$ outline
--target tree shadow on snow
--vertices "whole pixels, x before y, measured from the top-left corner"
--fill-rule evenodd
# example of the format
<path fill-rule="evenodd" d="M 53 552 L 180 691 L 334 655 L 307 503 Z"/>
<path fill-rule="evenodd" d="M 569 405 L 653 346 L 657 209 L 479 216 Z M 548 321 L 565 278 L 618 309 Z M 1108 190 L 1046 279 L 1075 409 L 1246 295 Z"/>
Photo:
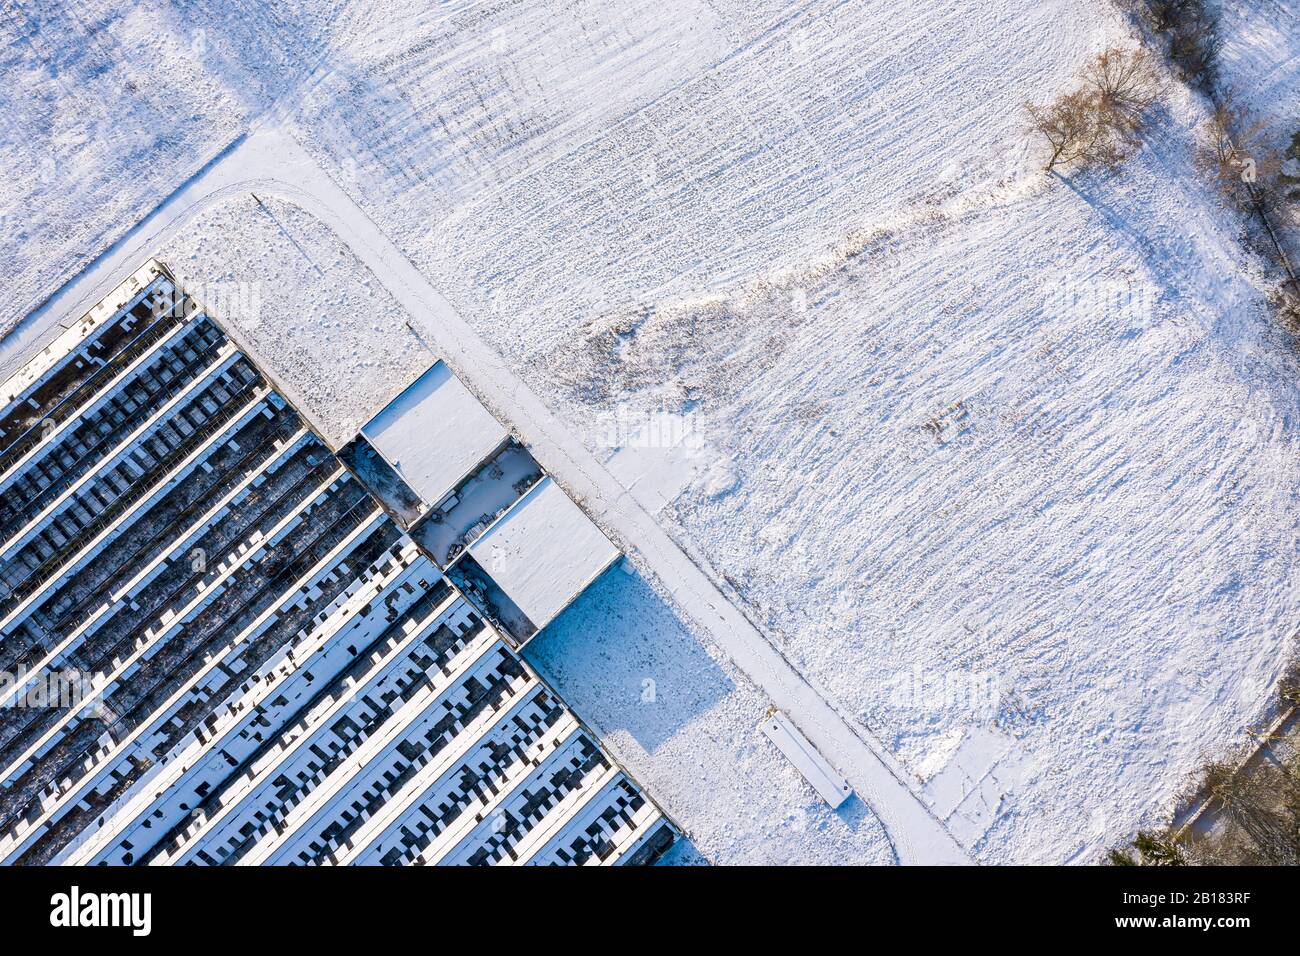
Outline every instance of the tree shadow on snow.
<path fill-rule="evenodd" d="M 1089 171 L 1066 176 L 1056 170 L 1049 174 L 1095 212 L 1107 228 L 1133 248 L 1164 296 L 1175 302 L 1186 297 L 1188 290 L 1187 273 L 1197 262 L 1188 263 L 1186 222 L 1170 219 L 1164 202 L 1171 191 L 1184 193 L 1184 201 L 1192 205 L 1207 198 L 1198 181 L 1184 137 L 1180 136 L 1166 111 L 1156 112 L 1144 133 L 1143 144 L 1118 171 Z M 1154 189 L 1156 183 L 1165 188 Z"/>

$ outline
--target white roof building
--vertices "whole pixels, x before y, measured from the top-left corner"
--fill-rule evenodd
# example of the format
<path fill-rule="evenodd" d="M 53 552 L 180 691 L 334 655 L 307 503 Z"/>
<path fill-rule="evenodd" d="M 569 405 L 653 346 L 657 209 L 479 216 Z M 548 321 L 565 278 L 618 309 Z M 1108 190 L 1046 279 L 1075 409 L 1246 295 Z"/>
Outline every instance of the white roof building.
<path fill-rule="evenodd" d="M 470 547 L 471 556 L 539 630 L 554 618 L 620 556 L 619 550 L 548 475 L 531 488 L 527 494 L 494 524 Z"/>
<path fill-rule="evenodd" d="M 484 461 L 502 447 L 509 438 L 508 430 L 492 416 L 442 361 L 438 361 L 361 429 L 362 434 L 428 506 L 436 505 Z"/>

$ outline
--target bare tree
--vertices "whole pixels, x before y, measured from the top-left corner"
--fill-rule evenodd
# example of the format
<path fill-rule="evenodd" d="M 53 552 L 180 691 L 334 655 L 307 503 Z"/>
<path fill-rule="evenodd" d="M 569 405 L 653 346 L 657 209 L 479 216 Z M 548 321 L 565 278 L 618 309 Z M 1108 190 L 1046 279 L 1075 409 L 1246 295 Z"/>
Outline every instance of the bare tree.
<path fill-rule="evenodd" d="M 1047 106 L 1026 105 L 1033 129 L 1047 140 L 1051 150 L 1045 169 L 1050 172 L 1059 165 L 1116 167 L 1125 157 L 1130 147 L 1136 144 L 1162 89 L 1148 54 L 1143 49 L 1123 50 L 1118 48 L 1105 51 L 1088 63 L 1079 74 L 1080 88 L 1064 95 Z"/>
<path fill-rule="evenodd" d="M 1205 91 L 1212 91 L 1217 84 L 1219 60 L 1222 46 L 1218 14 L 1206 6 L 1203 0 L 1185 4 L 1185 11 L 1179 23 L 1169 30 L 1169 56 L 1183 80 Z"/>
<path fill-rule="evenodd" d="M 1300 853 L 1294 824 L 1288 821 L 1279 803 L 1287 781 L 1274 768 L 1236 769 L 1225 763 L 1211 763 L 1204 768 L 1203 791 L 1227 821 L 1249 838 L 1258 862 L 1274 865 L 1300 865 Z"/>
<path fill-rule="evenodd" d="M 1186 18 L 1192 9 L 1200 6 L 1200 0 L 1149 0 L 1145 5 L 1146 16 L 1154 29 L 1158 31 L 1166 31 L 1175 28 Z"/>
<path fill-rule="evenodd" d="M 1050 172 L 1059 165 L 1084 161 L 1092 152 L 1099 135 L 1095 104 L 1092 96 L 1083 90 L 1063 96 L 1043 108 L 1028 102 L 1025 107 L 1030 117 L 1032 128 L 1047 140 L 1051 151 L 1044 170 Z"/>
<path fill-rule="evenodd" d="M 1266 197 L 1280 167 L 1278 159 L 1268 147 L 1266 124 L 1257 118 L 1245 107 L 1238 104 L 1231 92 L 1222 97 L 1208 120 L 1200 127 L 1194 160 L 1197 168 L 1211 181 L 1226 200 L 1244 209 Z"/>
<path fill-rule="evenodd" d="M 1100 123 L 1120 143 L 1136 143 L 1153 106 L 1163 92 L 1150 55 L 1144 48 L 1128 50 L 1113 48 L 1102 52 L 1086 65 L 1080 74 L 1086 90 L 1091 92 L 1095 99 Z"/>
<path fill-rule="evenodd" d="M 1169 60 L 1182 80 L 1210 93 L 1217 83 L 1219 58 L 1222 46 L 1219 17 L 1215 9 L 1204 0 L 1121 0 L 1121 5 L 1132 10 L 1151 32 L 1164 39 Z"/>
<path fill-rule="evenodd" d="M 1256 214 L 1267 236 L 1276 260 L 1287 276 L 1279 302 L 1285 314 L 1296 310 L 1300 284 L 1283 239 L 1275 225 L 1275 220 L 1287 218 L 1287 195 L 1288 179 L 1284 170 L 1284 161 L 1290 158 L 1289 153 L 1280 154 L 1270 146 L 1267 124 L 1245 107 L 1238 105 L 1233 94 L 1229 92 L 1220 97 L 1209 120 L 1202 124 L 1194 158 L 1196 166 L 1219 190 L 1227 201 Z"/>

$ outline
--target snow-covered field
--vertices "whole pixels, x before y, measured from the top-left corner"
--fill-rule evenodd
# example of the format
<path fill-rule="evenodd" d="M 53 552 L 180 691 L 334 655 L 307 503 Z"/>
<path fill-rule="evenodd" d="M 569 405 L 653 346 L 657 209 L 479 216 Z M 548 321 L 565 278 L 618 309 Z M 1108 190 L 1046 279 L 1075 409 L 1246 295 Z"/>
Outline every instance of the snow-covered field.
<path fill-rule="evenodd" d="M 1252 122 L 1260 124 L 1265 145 L 1270 150 L 1283 151 L 1300 128 L 1300 5 L 1291 0 L 1226 0 L 1223 5 L 1223 48 L 1221 56 L 1221 86 L 1231 91 L 1240 104 L 1249 109 Z M 1277 217 L 1294 262 L 1300 258 L 1300 204 L 1292 204 L 1289 215 Z M 1288 172 L 1300 176 L 1300 170 L 1293 167 Z"/>
<path fill-rule="evenodd" d="M 1043 194 L 897 236 L 807 288 L 808 305 L 778 359 L 755 347 L 742 386 L 715 404 L 705 384 L 696 395 L 704 430 L 716 438 L 732 478 L 720 488 L 694 487 L 677 503 L 675 519 L 713 563 L 725 568 L 798 665 L 884 740 L 924 779 L 955 832 L 991 859 L 1056 860 L 1089 846 L 1117 820 L 1129 825 L 1149 798 L 1169 795 L 1208 743 L 1231 739 L 1268 692 L 1282 640 L 1296 620 L 1295 490 L 1287 469 L 1297 452 L 1292 362 L 1274 358 L 1250 331 L 1267 320 L 1232 283 L 1200 288 L 1206 263 L 1223 259 L 1210 224 L 1178 220 L 1163 182 L 1133 196 L 1101 186 L 1087 199 L 1056 183 Z M 1147 214 L 1143 227 L 1115 231 L 1096 227 L 1119 202 Z M 963 802 L 947 794 L 951 759 L 965 776 L 994 778 Z M 1133 181 L 1160 175 L 1155 165 L 1130 171 Z"/>
<path fill-rule="evenodd" d="M 2 185 L 6 329 L 252 121 L 281 124 L 616 474 L 641 475 L 664 525 L 687 551 L 727 582 L 738 605 L 837 709 L 890 748 L 955 836 L 982 862 L 1093 860 L 1102 846 L 1161 816 L 1202 756 L 1228 748 L 1264 709 L 1297 613 L 1297 359 L 1264 303 L 1265 272 L 1188 164 L 1190 136 L 1204 105 L 1175 89 L 1148 143 L 1118 176 L 1043 177 L 1019 105 L 1058 91 L 1093 51 L 1133 41 L 1121 16 L 1093 0 L 766 2 L 679 0 L 661 5 L 574 2 L 298 3 L 93 4 L 85 18 L 126 48 L 155 43 L 151 66 L 112 66 L 112 50 L 76 43 L 71 26 L 37 32 L 34 46 L 10 16 L 5 70 L 21 70 L 1 151 L 23 174 Z M 763 695 L 640 578 L 612 572 L 531 647 L 539 666 L 713 860 L 884 861 L 893 858 L 880 827 L 858 811 L 828 814 L 759 733 Z M 302 404 L 336 410 L 342 437 L 429 362 L 400 309 L 319 223 L 287 203 L 238 200 L 209 212 L 161 252 L 201 282 L 262 282 L 262 315 L 248 336 Z M 1294 4 L 1230 2 L 1224 72 L 1233 85 L 1293 116 L 1299 87 Z M 150 108 L 174 106 L 166 127 L 185 147 L 117 146 L 86 123 L 103 113 L 114 130 L 152 129 Z M 689 454 L 642 447 L 632 431 L 666 412 L 693 435 Z M 162 39 L 202 40 L 203 52 L 168 72 Z M 286 285 L 302 309 L 270 304 L 265 289 Z M 46 154 L 63 156 L 49 183 L 31 180 Z M 58 124 L 86 126 L 69 152 Z"/>
<path fill-rule="evenodd" d="M 170 3 L 89 2 L 73 4 L 5 3 L 0 21 L 0 164 L 6 174 L 0 178 L 0 257 L 6 278 L 0 293 L 0 334 L 5 333 L 70 275 L 95 257 L 146 211 L 234 137 L 247 115 L 231 85 L 205 66 L 203 33 L 187 33 Z"/>
<path fill-rule="evenodd" d="M 1290 0 L 1227 0 L 1222 4 L 1224 45 L 1221 56 L 1223 85 L 1245 99 L 1268 120 L 1277 133 L 1285 132 L 1287 137 L 1294 131 L 1300 104 L 1300 12 Z"/>

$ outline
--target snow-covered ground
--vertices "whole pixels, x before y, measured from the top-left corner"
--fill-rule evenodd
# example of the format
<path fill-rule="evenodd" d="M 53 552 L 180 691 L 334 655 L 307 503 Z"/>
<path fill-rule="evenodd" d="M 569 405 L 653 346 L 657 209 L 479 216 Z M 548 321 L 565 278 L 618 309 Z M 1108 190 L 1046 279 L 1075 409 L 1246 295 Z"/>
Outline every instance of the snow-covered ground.
<path fill-rule="evenodd" d="M 735 367 L 731 390 L 715 401 L 707 378 L 692 392 L 700 428 L 714 439 L 731 477 L 721 486 L 710 473 L 676 503 L 675 520 L 715 565 L 725 569 L 798 666 L 887 742 L 927 786 L 956 834 L 988 859 L 1058 860 L 1091 847 L 1115 825 L 1131 825 L 1150 799 L 1170 796 L 1206 746 L 1231 739 L 1268 694 L 1284 637 L 1296 621 L 1295 489 L 1287 467 L 1297 453 L 1294 363 L 1256 337 L 1269 321 L 1248 287 L 1230 278 L 1232 247 L 1208 216 L 1184 215 L 1159 163 L 1139 162 L 1123 184 L 1098 184 L 1081 195 L 1057 182 L 1035 196 L 899 234 L 807 287 L 807 310 L 790 329 L 779 357 L 755 344 Z M 945 796 L 954 759 L 969 782 L 996 778 L 965 798 Z M 1130 226 L 1107 228 L 1121 203 Z"/>
<path fill-rule="evenodd" d="M 0 335 L 6 332 L 66 278 L 89 261 L 237 134 L 245 115 L 228 83 L 208 70 L 198 52 L 207 38 L 186 32 L 169 3 L 101 2 L 70 4 L 8 3 L 0 22 L 0 167 L 6 172 L 0 179 L 0 254 L 5 281 L 0 289 Z"/>
<path fill-rule="evenodd" d="M 1250 103 L 1279 134 L 1284 130 L 1288 138 L 1300 122 L 1300 8 L 1291 0 L 1226 0 L 1220 5 L 1223 16 L 1223 48 L 1221 54 L 1221 85 Z"/>
<path fill-rule="evenodd" d="M 689 622 L 681 619 L 636 570 L 620 565 L 608 573 L 526 647 L 526 657 L 564 696 L 569 705 L 593 727 L 613 753 L 688 831 L 689 845 L 677 848 L 675 862 L 810 864 L 814 863 L 875 864 L 894 862 L 893 853 L 883 831 L 860 799 L 853 798 L 833 813 L 758 729 L 768 702 Z"/>
<path fill-rule="evenodd" d="M 1261 125 L 1265 148 L 1276 151 L 1284 151 L 1300 128 L 1300 5 L 1293 0 L 1226 0 L 1223 4 L 1223 49 L 1221 55 L 1220 83 L 1223 89 L 1231 91 L 1238 103 L 1250 110 L 1252 122 Z M 1290 203 L 1286 214 L 1276 217 L 1293 262 L 1300 261 L 1300 203 Z M 1300 176 L 1300 169 L 1293 163 L 1287 171 Z"/>
<path fill-rule="evenodd" d="M 973 180 L 997 178 L 1024 165 L 1020 100 L 1052 87 L 1111 36 L 1091 2 L 919 3 L 901 13 L 894 0 L 762 5 L 681 0 L 663 7 L 590 3 L 484 4 L 457 18 L 425 12 L 422 2 L 338 45 L 329 70 L 305 95 L 295 118 L 304 142 L 465 315 L 519 362 L 547 354 L 570 331 L 611 306 L 717 289 L 785 264 L 798 266 L 854 229 L 887 227 L 911 202 L 945 196 Z"/>
<path fill-rule="evenodd" d="M 410 326 L 407 314 L 328 228 L 292 203 L 244 195 L 207 210 L 159 250 L 159 256 L 194 294 L 227 325 L 274 376 L 280 388 L 334 447 L 339 448 L 437 359 Z"/>
<path fill-rule="evenodd" d="M 1175 90 L 1149 142 L 1119 176 L 1043 177 L 1019 105 L 1055 93 L 1093 51 L 1132 41 L 1120 16 L 1092 0 L 778 2 L 341 4 L 305 1 L 277 7 L 263 30 L 260 4 L 193 3 L 150 20 L 157 32 L 206 38 L 200 78 L 167 77 L 185 88 L 174 126 L 197 144 L 138 169 L 95 137 L 82 149 L 92 175 L 79 190 L 5 185 L 0 201 L 24 232 L 5 231 L 6 327 L 101 247 L 255 117 L 288 130 L 529 386 L 645 499 L 682 547 L 727 582 L 739 607 L 844 716 L 885 742 L 956 837 L 984 862 L 1091 860 L 1104 844 L 1161 815 L 1201 756 L 1223 750 L 1264 707 L 1297 611 L 1296 496 L 1288 467 L 1297 452 L 1296 359 L 1263 302 L 1266 274 L 1188 164 L 1190 136 L 1204 106 Z M 892 858 L 878 825 L 861 815 L 827 814 L 758 732 L 763 696 L 640 579 L 612 572 L 531 646 L 543 670 L 686 829 L 706 859 L 883 860 Z M 353 429 L 429 362 L 407 320 L 320 225 L 289 205 L 240 200 L 211 212 L 162 253 L 204 281 L 288 283 L 307 309 L 264 312 L 254 343 L 300 401 L 338 407 L 338 432 Z M 1266 102 L 1295 103 L 1295 5 L 1232 3 L 1224 69 L 1233 84 Z M 23 168 L 39 166 L 43 113 L 21 109 L 1 148 Z M 692 435 L 689 453 L 644 447 L 635 431 L 665 413 Z M 148 114 L 127 95 L 127 75 L 96 73 L 127 120 Z M 111 3 L 98 16 L 130 43 L 151 34 Z M 36 55 L 33 90 L 64 75 Z M 657 703 L 641 703 L 644 679 L 656 680 Z"/>

